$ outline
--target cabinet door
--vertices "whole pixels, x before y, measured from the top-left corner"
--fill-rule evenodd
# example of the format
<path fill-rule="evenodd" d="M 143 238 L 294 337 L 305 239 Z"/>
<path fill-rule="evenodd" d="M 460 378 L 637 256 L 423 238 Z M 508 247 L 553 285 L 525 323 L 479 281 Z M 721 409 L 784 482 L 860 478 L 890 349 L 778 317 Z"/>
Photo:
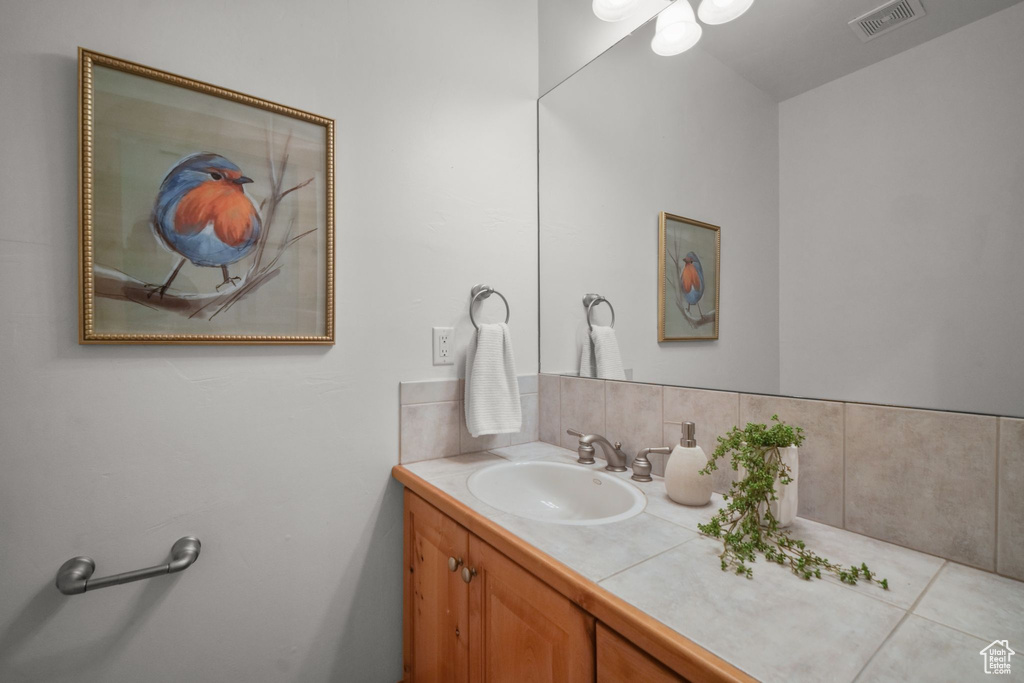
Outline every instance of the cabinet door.
<path fill-rule="evenodd" d="M 597 625 L 597 683 L 633 683 L 640 681 L 647 683 L 686 683 L 682 678 L 602 624 Z"/>
<path fill-rule="evenodd" d="M 470 663 L 473 681 L 521 683 L 527 681 L 538 683 L 594 682 L 594 619 L 568 600 L 475 536 L 470 535 L 470 570 L 477 571 L 470 581 Z"/>
<path fill-rule="evenodd" d="M 404 545 L 404 622 L 403 645 L 404 677 L 405 683 L 464 682 L 469 681 L 468 586 L 461 577 L 461 565 L 454 571 L 449 570 L 449 558 L 465 561 L 468 555 L 468 532 L 449 518 L 407 489 L 405 493 Z"/>

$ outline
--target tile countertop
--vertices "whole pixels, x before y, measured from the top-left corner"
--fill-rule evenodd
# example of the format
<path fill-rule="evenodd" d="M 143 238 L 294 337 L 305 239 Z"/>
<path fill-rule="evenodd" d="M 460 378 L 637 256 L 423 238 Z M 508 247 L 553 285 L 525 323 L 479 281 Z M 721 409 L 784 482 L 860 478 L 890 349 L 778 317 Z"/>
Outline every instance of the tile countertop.
<path fill-rule="evenodd" d="M 486 452 L 411 463 L 404 468 L 691 640 L 753 676 L 764 681 L 958 681 L 987 680 L 980 651 L 993 640 L 1008 640 L 1011 648 L 1024 649 L 1024 583 L 801 518 L 789 530 L 819 554 L 844 565 L 865 563 L 889 582 L 889 592 L 868 583 L 849 587 L 830 577 L 807 583 L 783 567 L 758 561 L 751 581 L 719 569 L 720 542 L 699 535 L 696 525 L 709 519 L 723 501 L 716 493 L 710 505 L 691 509 L 668 500 L 661 477 L 650 483 L 631 482 L 629 472 L 618 474 L 644 492 L 648 501 L 643 513 L 624 521 L 598 526 L 570 526 L 531 521 L 492 508 L 469 493 L 466 482 L 472 471 L 508 460 L 547 460 L 576 463 L 575 452 L 544 443 L 536 442 Z M 1019 663 L 1011 662 L 1014 673 L 1003 680 L 1024 680 L 1024 656 Z"/>

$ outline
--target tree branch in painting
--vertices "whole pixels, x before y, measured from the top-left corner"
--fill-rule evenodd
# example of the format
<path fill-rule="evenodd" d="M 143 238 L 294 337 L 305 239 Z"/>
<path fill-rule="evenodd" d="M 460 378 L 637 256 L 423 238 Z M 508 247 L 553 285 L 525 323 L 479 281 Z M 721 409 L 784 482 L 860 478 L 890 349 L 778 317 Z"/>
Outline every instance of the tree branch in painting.
<path fill-rule="evenodd" d="M 310 184 L 313 177 L 284 190 L 282 185 L 289 158 L 290 134 L 276 162 L 272 150 L 273 144 L 268 133 L 267 146 L 267 160 L 271 181 L 271 193 L 259 206 L 262 226 L 252 260 L 245 274 L 235 286 L 227 290 L 207 293 L 183 293 L 169 290 L 162 293 L 155 291 L 154 286 L 118 270 L 97 264 L 94 268 L 94 291 L 96 297 L 128 301 L 153 309 L 175 313 L 189 318 L 211 320 L 251 294 L 280 273 L 282 257 L 290 247 L 300 240 L 316 232 L 315 228 L 294 234 L 294 219 L 290 220 L 279 239 L 275 220 L 278 208 L 284 198 Z M 267 249 L 273 232 L 275 243 L 270 256 Z"/>
<path fill-rule="evenodd" d="M 666 270 L 666 286 L 670 288 L 673 293 L 676 306 L 684 318 L 694 329 L 704 325 L 714 323 L 716 314 L 714 309 L 705 312 L 701 315 L 694 315 L 692 308 L 685 300 L 682 286 L 683 258 L 676 238 L 673 234 L 671 241 L 671 248 L 666 251 L 674 266 L 673 271 Z"/>

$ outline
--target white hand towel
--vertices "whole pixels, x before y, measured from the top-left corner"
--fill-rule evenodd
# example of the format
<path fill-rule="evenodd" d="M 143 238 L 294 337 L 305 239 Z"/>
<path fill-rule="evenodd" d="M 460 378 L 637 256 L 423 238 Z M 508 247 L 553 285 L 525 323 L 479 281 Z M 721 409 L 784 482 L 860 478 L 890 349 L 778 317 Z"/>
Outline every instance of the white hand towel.
<path fill-rule="evenodd" d="M 518 383 L 509 328 L 505 323 L 481 324 L 476 334 L 472 337 L 467 351 L 465 385 L 465 415 L 468 432 L 474 437 L 490 434 L 516 433 L 522 429 L 522 415 Z"/>
<path fill-rule="evenodd" d="M 591 334 L 596 362 L 596 376 L 601 379 L 620 380 L 626 380 L 615 332 L 612 327 L 594 325 Z"/>
<path fill-rule="evenodd" d="M 594 345 L 592 337 L 588 334 L 581 345 L 579 373 L 579 377 L 589 377 L 591 378 L 596 376 L 596 365 Z"/>

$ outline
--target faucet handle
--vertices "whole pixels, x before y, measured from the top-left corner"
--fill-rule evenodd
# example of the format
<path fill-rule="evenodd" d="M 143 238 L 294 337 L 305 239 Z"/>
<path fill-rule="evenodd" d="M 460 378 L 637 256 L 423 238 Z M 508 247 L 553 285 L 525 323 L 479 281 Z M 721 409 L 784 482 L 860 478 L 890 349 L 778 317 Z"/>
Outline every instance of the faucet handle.
<path fill-rule="evenodd" d="M 645 482 L 653 481 L 651 474 L 652 468 L 652 464 L 647 456 L 651 453 L 667 454 L 671 453 L 672 448 L 668 447 L 655 447 L 651 448 L 643 448 L 637 455 L 632 464 L 633 472 L 631 478 L 636 481 Z"/>
<path fill-rule="evenodd" d="M 577 462 L 580 464 L 589 465 L 595 464 L 595 450 L 592 445 L 583 441 L 585 435 L 578 431 L 571 429 L 567 429 L 567 434 L 577 437 L 580 440 L 578 446 L 578 458 Z"/>

